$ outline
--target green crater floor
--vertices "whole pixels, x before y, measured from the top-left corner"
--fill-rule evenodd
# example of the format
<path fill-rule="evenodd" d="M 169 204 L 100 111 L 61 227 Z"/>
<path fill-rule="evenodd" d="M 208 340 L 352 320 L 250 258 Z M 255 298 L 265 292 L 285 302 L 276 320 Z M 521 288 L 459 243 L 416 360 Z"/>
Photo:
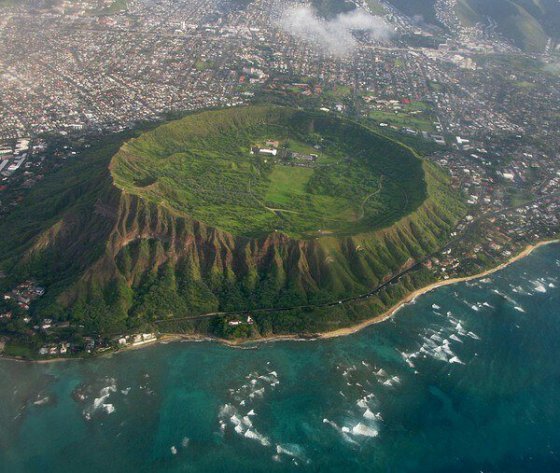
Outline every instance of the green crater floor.
<path fill-rule="evenodd" d="M 327 115 L 269 106 L 254 106 L 194 114 L 162 126 L 127 143 L 112 160 L 111 168 L 116 185 L 128 192 L 139 195 L 212 226 L 237 235 L 257 237 L 279 230 L 295 238 L 310 238 L 322 235 L 348 235 L 370 231 L 388 226 L 419 206 L 427 196 L 421 161 L 408 149 L 361 126 Z M 276 155 L 259 152 L 253 148 L 275 150 Z"/>

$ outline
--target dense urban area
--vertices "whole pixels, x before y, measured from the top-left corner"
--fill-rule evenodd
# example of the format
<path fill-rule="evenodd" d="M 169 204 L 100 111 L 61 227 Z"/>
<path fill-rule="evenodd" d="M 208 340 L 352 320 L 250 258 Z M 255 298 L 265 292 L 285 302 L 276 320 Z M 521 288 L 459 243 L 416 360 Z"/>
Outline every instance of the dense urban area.
<path fill-rule="evenodd" d="M 367 1 L 359 8 L 383 18 L 383 32 L 358 33 L 341 49 L 301 34 L 285 18 L 303 4 L 272 0 L 238 1 L 204 0 L 68 0 L 36 8 L 7 3 L 0 17 L 0 219 L 20 204 L 25 194 L 51 171 L 77 159 L 102 137 L 144 127 L 199 109 L 235 106 L 257 102 L 270 102 L 307 108 L 348 117 L 411 146 L 449 172 L 456 192 L 463 194 L 469 208 L 445 248 L 395 275 L 393 281 L 421 267 L 443 280 L 481 272 L 510 259 L 528 245 L 557 237 L 560 227 L 560 54 L 551 39 L 541 52 L 523 52 L 491 28 L 480 25 L 465 27 L 456 19 L 453 0 L 436 1 L 437 24 L 414 20 L 382 0 Z M 41 342 L 36 356 L 59 356 L 148 343 L 158 338 L 155 333 L 123 334 L 110 338 L 74 337 L 68 324 L 34 316 L 33 305 L 49 288 L 29 279 L 4 291 L 0 319 L 1 332 L 22 331 L 36 333 Z M 230 326 L 254 323 L 249 314 L 225 315 Z M 1 352 L 7 339 L 0 339 Z"/>

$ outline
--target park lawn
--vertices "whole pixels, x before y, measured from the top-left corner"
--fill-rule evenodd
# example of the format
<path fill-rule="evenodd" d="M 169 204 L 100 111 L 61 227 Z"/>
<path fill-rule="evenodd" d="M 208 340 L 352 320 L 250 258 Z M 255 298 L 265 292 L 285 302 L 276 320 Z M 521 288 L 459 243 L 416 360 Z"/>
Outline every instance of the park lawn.
<path fill-rule="evenodd" d="M 430 115 L 424 114 L 411 115 L 402 111 L 397 113 L 393 112 L 379 111 L 371 111 L 369 114 L 369 118 L 378 122 L 384 122 L 397 127 L 408 127 L 410 128 L 428 132 L 434 132 L 435 128 L 432 117 Z"/>
<path fill-rule="evenodd" d="M 307 194 L 306 187 L 309 180 L 313 174 L 314 170 L 309 168 L 276 165 L 269 177 L 271 183 L 266 194 L 265 198 L 268 203 L 275 204 L 285 208 L 292 202 L 294 196 Z"/>

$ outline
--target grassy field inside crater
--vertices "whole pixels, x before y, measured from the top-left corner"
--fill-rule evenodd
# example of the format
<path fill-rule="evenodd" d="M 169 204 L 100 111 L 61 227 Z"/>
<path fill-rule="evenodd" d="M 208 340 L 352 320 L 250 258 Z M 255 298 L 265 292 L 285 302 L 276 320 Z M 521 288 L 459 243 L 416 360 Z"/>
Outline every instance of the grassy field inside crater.
<path fill-rule="evenodd" d="M 278 231 L 296 238 L 310 238 L 322 235 L 348 235 L 370 231 L 390 225 L 419 206 L 426 197 L 426 185 L 421 161 L 408 149 L 359 125 L 327 115 L 271 106 L 255 106 L 199 113 L 164 125 L 125 144 L 112 160 L 111 169 L 116 185 L 128 192 L 138 195 L 212 226 L 237 235 L 255 237 Z M 265 147 L 268 151 L 275 150 L 275 156 L 252 149 Z"/>

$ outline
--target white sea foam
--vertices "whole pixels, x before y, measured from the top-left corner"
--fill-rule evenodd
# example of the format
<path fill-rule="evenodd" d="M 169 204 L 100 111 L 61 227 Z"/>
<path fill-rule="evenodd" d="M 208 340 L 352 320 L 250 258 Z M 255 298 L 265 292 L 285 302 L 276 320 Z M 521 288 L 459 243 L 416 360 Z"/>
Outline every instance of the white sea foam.
<path fill-rule="evenodd" d="M 172 446 L 171 445 L 170 450 L 173 455 L 177 455 L 178 452 L 176 446 Z"/>
<path fill-rule="evenodd" d="M 535 283 L 537 284 L 533 283 L 535 286 L 535 291 L 539 292 L 540 293 L 546 293 L 547 291 L 545 287 L 541 282 L 540 282 Z"/>
<path fill-rule="evenodd" d="M 309 461 L 305 454 L 305 450 L 300 445 L 291 443 L 289 444 L 280 444 L 276 445 L 276 451 L 278 455 L 284 455 L 289 456 L 295 459 L 309 463 Z"/>
<path fill-rule="evenodd" d="M 355 435 L 370 437 L 377 437 L 379 432 L 376 430 L 362 423 L 357 423 L 352 429 L 352 433 Z"/>
<path fill-rule="evenodd" d="M 184 437 L 182 440 L 181 444 L 183 448 L 187 448 L 189 446 L 190 440 L 188 437 Z"/>
<path fill-rule="evenodd" d="M 457 356 L 454 356 L 449 359 L 449 363 L 454 364 L 464 364 L 462 365 L 466 364 L 460 360 Z"/>
<path fill-rule="evenodd" d="M 50 399 L 49 396 L 45 396 L 45 397 L 38 399 L 32 403 L 35 405 L 40 406 L 48 403 Z"/>
<path fill-rule="evenodd" d="M 401 352 L 401 356 L 402 356 L 404 361 L 406 362 L 409 367 L 413 368 L 415 367 L 414 363 L 411 360 L 411 358 L 415 358 L 416 354 L 417 353 L 413 353 L 409 354 L 405 352 Z"/>
<path fill-rule="evenodd" d="M 433 305 L 432 303 L 432 308 L 436 310 L 438 310 L 442 308 L 438 305 L 434 303 Z"/>
<path fill-rule="evenodd" d="M 367 399 L 365 398 L 361 398 L 356 402 L 357 406 L 363 409 L 367 409 L 368 408 Z"/>
<path fill-rule="evenodd" d="M 235 407 L 232 405 L 228 403 L 226 403 L 221 407 L 219 412 L 219 416 L 223 418 L 227 417 L 231 417 L 236 411 Z"/>
<path fill-rule="evenodd" d="M 110 385 L 105 387 L 100 390 L 99 397 L 95 398 L 93 404 L 93 409 L 96 410 L 103 405 L 106 400 L 110 397 L 111 393 L 115 393 L 117 389 L 114 380 L 113 379 L 113 384 Z"/>
<path fill-rule="evenodd" d="M 441 343 L 443 340 L 441 336 L 440 336 L 436 333 L 434 333 L 434 334 L 430 336 L 430 339 L 436 342 L 437 342 Z"/>
<path fill-rule="evenodd" d="M 451 334 L 449 338 L 452 340 L 457 341 L 455 342 L 463 343 L 463 341 L 455 334 Z"/>
<path fill-rule="evenodd" d="M 258 389 L 248 395 L 252 398 L 259 397 L 263 398 L 265 390 L 264 387 L 259 389 Z"/>
<path fill-rule="evenodd" d="M 525 309 L 520 306 L 514 306 L 514 310 L 515 310 L 519 312 L 524 313 L 526 312 Z"/>
<path fill-rule="evenodd" d="M 258 441 L 261 445 L 266 446 L 270 446 L 270 440 L 265 436 L 259 433 L 255 430 L 247 430 L 244 435 L 246 438 Z"/>

